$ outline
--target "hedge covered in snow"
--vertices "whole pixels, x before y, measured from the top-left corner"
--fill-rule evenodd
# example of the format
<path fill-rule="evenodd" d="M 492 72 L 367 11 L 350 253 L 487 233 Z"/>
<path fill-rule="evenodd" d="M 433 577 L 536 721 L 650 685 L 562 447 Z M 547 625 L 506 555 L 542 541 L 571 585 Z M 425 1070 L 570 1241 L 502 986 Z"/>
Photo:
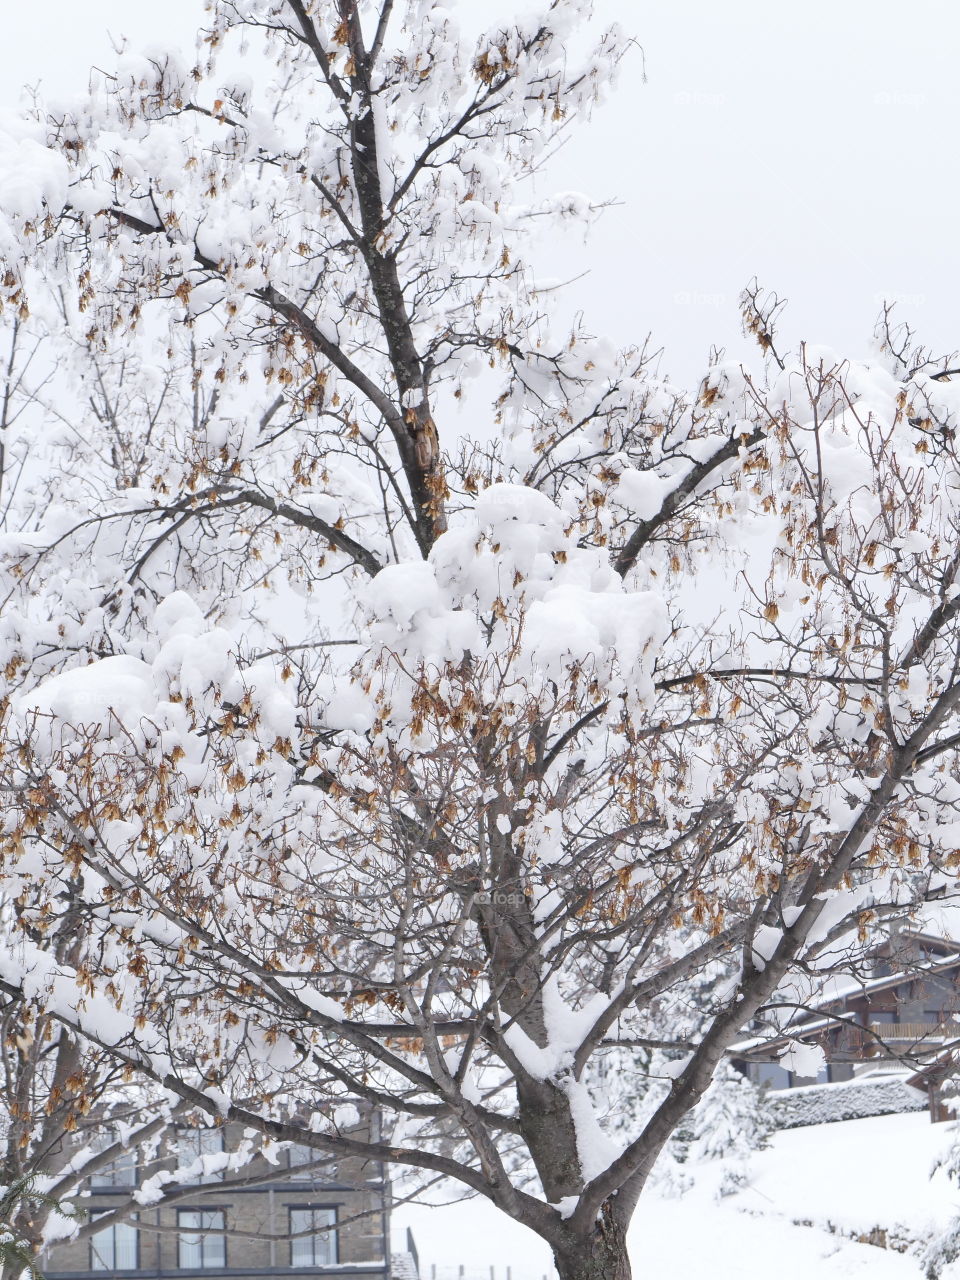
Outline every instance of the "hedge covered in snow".
<path fill-rule="evenodd" d="M 896 1113 L 923 1110 L 928 1104 L 924 1093 L 907 1085 L 902 1078 L 860 1080 L 814 1085 L 767 1093 L 766 1112 L 774 1129 L 784 1129 Z"/>

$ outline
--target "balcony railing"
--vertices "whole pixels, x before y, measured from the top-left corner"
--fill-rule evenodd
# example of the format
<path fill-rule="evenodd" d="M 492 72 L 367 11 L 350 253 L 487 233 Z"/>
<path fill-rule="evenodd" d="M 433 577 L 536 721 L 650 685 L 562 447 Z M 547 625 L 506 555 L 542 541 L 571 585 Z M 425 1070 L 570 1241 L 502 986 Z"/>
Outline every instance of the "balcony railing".
<path fill-rule="evenodd" d="M 941 1024 L 905 1022 L 895 1023 L 871 1022 L 868 1029 L 883 1041 L 902 1041 L 915 1042 L 923 1040 L 942 1040 L 948 1038 L 947 1030 Z"/>

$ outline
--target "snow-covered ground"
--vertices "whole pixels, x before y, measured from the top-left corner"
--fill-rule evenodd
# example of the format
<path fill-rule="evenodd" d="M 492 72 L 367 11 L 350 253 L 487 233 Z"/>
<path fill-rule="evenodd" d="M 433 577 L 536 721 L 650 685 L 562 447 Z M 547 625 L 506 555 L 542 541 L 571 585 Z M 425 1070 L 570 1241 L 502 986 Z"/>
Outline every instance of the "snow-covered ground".
<path fill-rule="evenodd" d="M 791 1130 L 775 1135 L 771 1148 L 756 1155 L 751 1163 L 751 1186 L 734 1198 L 735 1207 L 801 1220 L 861 1234 L 880 1226 L 896 1237 L 924 1240 L 945 1227 L 960 1210 L 960 1190 L 941 1170 L 930 1176 L 939 1154 L 954 1139 L 952 1124 L 930 1124 L 928 1112 L 885 1116 Z"/>
<path fill-rule="evenodd" d="M 718 1202 L 714 1194 L 716 1166 L 700 1166 L 693 1189 L 677 1199 L 647 1194 L 631 1229 L 630 1246 L 636 1280 L 705 1280 L 808 1280 L 859 1277 L 868 1280 L 922 1280 L 923 1270 L 916 1254 L 880 1248 L 848 1237 L 885 1229 L 889 1241 L 924 1243 L 960 1211 L 960 1191 L 941 1172 L 929 1177 L 939 1152 L 952 1140 L 951 1124 L 931 1125 L 927 1113 L 879 1117 L 776 1133 L 769 1148 L 753 1157 L 747 1188 Z M 456 1280 L 462 1265 L 465 1280 L 506 1280 L 508 1265 L 512 1280 L 553 1280 L 554 1272 L 547 1248 L 535 1237 L 486 1203 L 475 1199 L 438 1208 L 406 1206 L 396 1210 L 395 1225 L 412 1229 L 420 1252 L 422 1280 Z M 960 1261 L 944 1273 L 944 1280 L 960 1280 Z"/>

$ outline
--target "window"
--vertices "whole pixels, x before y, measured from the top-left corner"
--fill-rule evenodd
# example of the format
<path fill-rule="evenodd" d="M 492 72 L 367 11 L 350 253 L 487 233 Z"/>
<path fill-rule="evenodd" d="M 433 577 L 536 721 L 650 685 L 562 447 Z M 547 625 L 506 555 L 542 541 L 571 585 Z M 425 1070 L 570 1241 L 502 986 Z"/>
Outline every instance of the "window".
<path fill-rule="evenodd" d="M 754 1082 L 759 1086 L 764 1086 L 774 1089 L 781 1089 L 789 1087 L 790 1080 L 788 1071 L 777 1063 L 769 1062 L 761 1062 L 756 1064 L 756 1073 Z"/>
<path fill-rule="evenodd" d="M 137 1159 L 136 1152 L 132 1150 L 122 1150 L 112 1162 L 92 1174 L 90 1180 L 91 1184 L 100 1187 L 129 1187 L 137 1185 Z M 118 1133 L 111 1128 L 98 1131 L 93 1140 L 93 1146 L 96 1153 L 102 1153 L 117 1143 L 119 1139 Z"/>
<path fill-rule="evenodd" d="M 336 1165 L 324 1163 L 323 1169 L 308 1169 L 304 1171 L 301 1167 L 312 1165 L 323 1159 L 323 1153 L 303 1144 L 295 1143 L 288 1149 L 288 1162 L 291 1180 L 314 1181 L 322 1176 L 328 1179 L 335 1178 L 336 1174 Z"/>
<path fill-rule="evenodd" d="M 177 1161 L 179 1166 L 187 1166 L 206 1156 L 223 1153 L 224 1145 L 223 1129 L 217 1128 L 204 1128 L 201 1129 L 180 1130 L 177 1135 Z M 214 1169 L 196 1174 L 190 1178 L 189 1182 L 201 1184 L 221 1181 L 223 1177 L 223 1169 Z"/>
<path fill-rule="evenodd" d="M 336 1209 L 310 1206 L 290 1208 L 291 1267 L 311 1267 L 334 1264 L 337 1260 Z"/>
<path fill-rule="evenodd" d="M 179 1241 L 178 1268 L 193 1270 L 224 1267 L 226 1263 L 225 1217 L 223 1210 L 180 1210 L 178 1214 Z"/>
<path fill-rule="evenodd" d="M 138 1268 L 138 1230 L 131 1222 L 123 1221 L 110 1225 L 91 1235 L 90 1240 L 90 1270 L 95 1271 L 105 1271 L 134 1270 Z M 102 1216 L 103 1210 L 99 1215 L 94 1210 L 94 1216 Z"/>
<path fill-rule="evenodd" d="M 868 1024 L 891 1025 L 896 1024 L 897 1018 L 897 1014 L 892 1011 L 869 1011 L 868 1016 Z"/>

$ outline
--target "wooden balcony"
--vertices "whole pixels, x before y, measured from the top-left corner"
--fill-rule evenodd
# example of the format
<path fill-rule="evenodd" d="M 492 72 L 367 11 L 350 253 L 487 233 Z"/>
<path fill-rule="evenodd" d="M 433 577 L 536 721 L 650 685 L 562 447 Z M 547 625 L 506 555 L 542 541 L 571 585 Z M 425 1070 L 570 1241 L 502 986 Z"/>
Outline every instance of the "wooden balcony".
<path fill-rule="evenodd" d="M 898 1042 L 939 1041 L 952 1038 L 943 1025 L 932 1023 L 915 1023 L 909 1022 L 893 1023 L 871 1022 L 868 1029 L 884 1042 Z"/>

